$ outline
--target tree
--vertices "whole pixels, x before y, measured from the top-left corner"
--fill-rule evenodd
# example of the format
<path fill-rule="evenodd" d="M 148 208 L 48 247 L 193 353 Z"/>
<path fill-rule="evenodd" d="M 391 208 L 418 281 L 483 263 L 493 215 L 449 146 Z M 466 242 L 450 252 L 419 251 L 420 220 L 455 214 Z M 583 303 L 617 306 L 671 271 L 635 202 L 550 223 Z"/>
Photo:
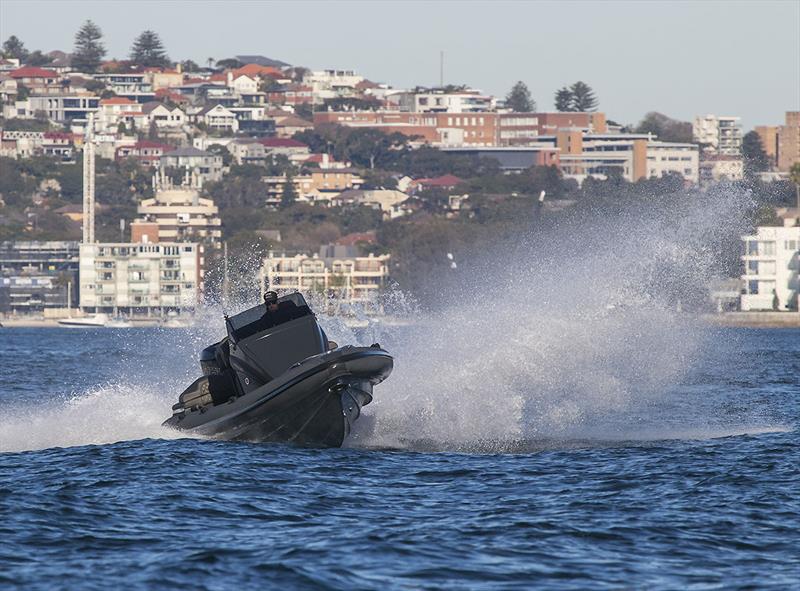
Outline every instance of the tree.
<path fill-rule="evenodd" d="M 800 161 L 792 165 L 790 169 L 789 174 L 791 182 L 795 184 L 796 192 L 796 198 L 797 200 L 796 205 L 798 209 L 798 219 L 800 219 Z"/>
<path fill-rule="evenodd" d="M 200 68 L 198 64 L 192 60 L 186 60 L 180 63 L 183 71 L 188 73 L 192 73 L 200 71 Z"/>
<path fill-rule="evenodd" d="M 597 109 L 598 102 L 593 90 L 588 85 L 581 81 L 577 81 L 569 88 L 572 96 L 572 111 L 583 112 L 593 111 Z"/>
<path fill-rule="evenodd" d="M 26 65 L 40 67 L 51 63 L 54 59 L 44 54 L 40 50 L 36 50 L 31 52 L 24 61 Z"/>
<path fill-rule="evenodd" d="M 135 40 L 130 53 L 130 58 L 132 62 L 141 66 L 148 67 L 165 67 L 169 66 L 170 62 L 163 45 L 158 34 L 151 30 L 144 30 Z"/>
<path fill-rule="evenodd" d="M 281 208 L 286 208 L 292 205 L 295 201 L 297 197 L 297 193 L 294 184 L 292 176 L 287 176 L 286 180 L 284 183 L 281 198 Z"/>
<path fill-rule="evenodd" d="M 225 59 L 216 62 L 216 69 L 235 69 L 240 68 L 244 65 L 238 60 L 233 58 Z"/>
<path fill-rule="evenodd" d="M 102 37 L 102 30 L 90 20 L 87 20 L 78 31 L 75 36 L 75 45 L 72 60 L 72 67 L 79 72 L 85 72 L 94 73 L 99 67 L 102 59 L 106 54 L 106 49 L 101 41 Z"/>
<path fill-rule="evenodd" d="M 758 173 L 767 171 L 770 167 L 770 163 L 769 158 L 764 149 L 759 135 L 755 131 L 751 131 L 743 136 L 742 151 L 745 173 L 748 177 L 752 177 Z"/>
<path fill-rule="evenodd" d="M 526 84 L 519 80 L 512 88 L 507 95 L 505 101 L 506 106 L 510 108 L 515 112 L 532 112 L 536 110 L 536 105 L 531 96 L 530 92 Z"/>
<path fill-rule="evenodd" d="M 28 55 L 28 51 L 26 50 L 22 41 L 14 35 L 12 35 L 3 43 L 2 50 L 3 55 L 5 58 L 18 59 L 23 62 Z"/>
<path fill-rule="evenodd" d="M 692 126 L 690 122 L 679 121 L 657 112 L 648 112 L 635 129 L 635 133 L 650 133 L 655 135 L 661 140 L 671 142 L 688 143 L 692 143 Z"/>
<path fill-rule="evenodd" d="M 563 87 L 556 91 L 554 101 L 556 110 L 562 112 L 573 111 L 573 98 L 571 90 L 567 87 Z"/>

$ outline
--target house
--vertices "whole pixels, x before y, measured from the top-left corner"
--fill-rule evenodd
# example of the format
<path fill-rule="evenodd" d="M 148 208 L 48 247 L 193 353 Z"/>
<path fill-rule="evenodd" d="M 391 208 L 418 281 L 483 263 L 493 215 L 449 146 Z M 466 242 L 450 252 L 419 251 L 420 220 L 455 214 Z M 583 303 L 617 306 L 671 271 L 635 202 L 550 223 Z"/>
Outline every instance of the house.
<path fill-rule="evenodd" d="M 161 157 L 166 153 L 173 151 L 174 147 L 163 143 L 145 140 L 141 140 L 131 145 L 118 147 L 115 152 L 115 160 L 119 160 L 125 158 L 133 158 L 138 160 L 143 163 L 151 166 L 159 163 Z"/>
<path fill-rule="evenodd" d="M 267 93 L 269 102 L 273 104 L 297 106 L 303 104 L 310 104 L 313 100 L 313 89 L 311 86 L 295 83 L 291 83 L 281 86 L 280 88 L 271 90 Z"/>
<path fill-rule="evenodd" d="M 278 68 L 270 66 L 265 66 L 253 63 L 249 63 L 233 71 L 234 77 L 243 76 L 248 76 L 254 79 L 262 81 L 269 79 L 281 79 L 285 77 L 282 71 Z"/>
<path fill-rule="evenodd" d="M 202 181 L 216 181 L 221 180 L 223 173 L 223 161 L 222 156 L 214 154 L 192 147 L 185 147 L 163 154 L 160 158 L 160 167 L 186 169 L 195 172 Z"/>
<path fill-rule="evenodd" d="M 275 155 L 285 155 L 293 162 L 299 163 L 308 158 L 310 152 L 309 148 L 306 144 L 290 138 L 279 138 L 265 138 L 258 141 L 265 147 L 268 154 Z"/>
<path fill-rule="evenodd" d="M 239 124 L 235 114 L 223 105 L 219 104 L 214 104 L 201 109 L 195 116 L 196 123 L 202 123 L 210 130 L 219 130 L 231 133 L 237 132 L 239 128 Z"/>
<path fill-rule="evenodd" d="M 181 86 L 184 82 L 185 75 L 179 68 L 175 70 L 160 68 L 149 68 L 145 70 L 150 76 L 150 80 L 153 91 L 156 91 Z"/>
<path fill-rule="evenodd" d="M 332 205 L 356 204 L 372 207 L 381 211 L 385 219 L 394 219 L 408 213 L 399 207 L 410 197 L 401 191 L 383 189 L 376 190 L 348 190 L 341 193 L 332 200 Z"/>
<path fill-rule="evenodd" d="M 143 127 L 142 106 L 128 98 L 116 96 L 100 100 L 96 118 L 98 131 L 105 132 L 115 132 L 120 122 L 124 122 L 127 126 L 132 125 L 134 129 Z M 138 120 L 135 115 L 139 116 Z"/>
<path fill-rule="evenodd" d="M 74 143 L 75 139 L 75 135 L 71 133 L 57 132 L 44 132 L 41 146 L 42 154 L 46 156 L 53 156 L 65 160 L 70 160 L 73 156 L 75 147 Z"/>
<path fill-rule="evenodd" d="M 149 124 L 155 123 L 156 127 L 160 129 L 167 128 L 181 128 L 186 122 L 186 114 L 182 109 L 176 106 L 170 107 L 163 103 L 156 101 L 150 101 L 141 106 L 142 112 L 147 115 Z"/>
<path fill-rule="evenodd" d="M 63 91 L 60 84 L 61 75 L 52 70 L 36 67 L 23 67 L 11 71 L 9 74 L 12 79 L 16 80 L 18 85 L 22 85 L 29 89 L 32 93 L 42 94 L 55 93 L 59 93 Z"/>
<path fill-rule="evenodd" d="M 229 71 L 227 74 L 227 86 L 232 89 L 236 93 L 241 95 L 244 94 L 250 94 L 257 93 L 258 89 L 258 81 L 253 77 L 243 74 L 235 76 L 233 72 Z"/>
<path fill-rule="evenodd" d="M 54 94 L 30 96 L 28 100 L 29 105 L 28 112 L 33 113 L 40 111 L 44 112 L 49 119 L 61 123 L 69 123 L 75 120 L 82 121 L 87 120 L 89 114 L 98 111 L 100 98 L 92 95 L 64 94 L 55 95 Z"/>
<path fill-rule="evenodd" d="M 313 129 L 313 123 L 299 117 L 290 115 L 291 116 L 276 119 L 275 126 L 277 136 L 281 138 L 290 138 L 295 134 L 304 131 Z"/>
<path fill-rule="evenodd" d="M 417 179 L 410 184 L 411 190 L 423 190 L 436 189 L 451 190 L 464 182 L 462 179 L 454 175 L 449 174 L 438 177 L 432 178 L 425 178 Z"/>

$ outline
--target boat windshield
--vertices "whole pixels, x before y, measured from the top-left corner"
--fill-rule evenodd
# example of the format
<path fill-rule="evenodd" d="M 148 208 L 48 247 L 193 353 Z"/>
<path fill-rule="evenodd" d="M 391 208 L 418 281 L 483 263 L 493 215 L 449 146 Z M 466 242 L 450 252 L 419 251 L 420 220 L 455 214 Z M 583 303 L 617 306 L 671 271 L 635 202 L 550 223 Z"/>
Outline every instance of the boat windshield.
<path fill-rule="evenodd" d="M 261 304 L 228 318 L 228 333 L 231 339 L 235 342 L 257 333 L 297 318 L 313 314 L 301 294 L 293 293 L 279 298 L 276 305 L 269 310 L 265 304 Z"/>

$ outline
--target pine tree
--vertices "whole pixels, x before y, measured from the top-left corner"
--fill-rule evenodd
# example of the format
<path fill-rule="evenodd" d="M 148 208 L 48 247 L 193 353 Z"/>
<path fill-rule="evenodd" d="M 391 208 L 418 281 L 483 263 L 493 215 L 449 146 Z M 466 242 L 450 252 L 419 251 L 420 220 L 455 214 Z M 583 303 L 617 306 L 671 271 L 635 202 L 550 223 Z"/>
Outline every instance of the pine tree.
<path fill-rule="evenodd" d="M 163 45 L 158 34 L 150 30 L 146 30 L 139 35 L 135 40 L 131 50 L 130 57 L 131 61 L 141 66 L 148 67 L 165 67 L 169 66 L 170 62 Z"/>
<path fill-rule="evenodd" d="M 518 81 L 512 88 L 506 97 L 505 102 L 506 106 L 515 112 L 534 112 L 536 109 L 536 104 L 531 97 L 530 91 L 524 82 Z"/>
<path fill-rule="evenodd" d="M 101 41 L 102 37 L 102 30 L 90 20 L 87 20 L 78 31 L 75 36 L 75 45 L 72 60 L 72 67 L 79 72 L 83 72 L 94 73 L 99 67 L 102 59 L 106 54 L 106 49 Z"/>
<path fill-rule="evenodd" d="M 17 37 L 12 34 L 3 44 L 2 49 L 2 53 L 5 58 L 18 59 L 23 61 L 28 57 L 28 52 L 25 48 L 23 42 Z"/>
<path fill-rule="evenodd" d="M 286 180 L 284 183 L 281 198 L 281 207 L 284 208 L 291 206 L 295 201 L 297 197 L 297 193 L 294 184 L 292 176 L 288 175 Z"/>
<path fill-rule="evenodd" d="M 583 112 L 587 112 L 596 110 L 598 103 L 597 99 L 592 89 L 588 85 L 581 81 L 577 81 L 569 88 L 572 95 L 572 111 Z"/>
<path fill-rule="evenodd" d="M 742 150 L 745 172 L 746 176 L 752 176 L 760 172 L 768 171 L 770 167 L 770 163 L 769 158 L 763 147 L 760 136 L 753 130 L 743 136 Z"/>
<path fill-rule="evenodd" d="M 556 110 L 562 112 L 573 111 L 573 96 L 571 90 L 567 87 L 563 87 L 556 91 L 554 101 Z"/>

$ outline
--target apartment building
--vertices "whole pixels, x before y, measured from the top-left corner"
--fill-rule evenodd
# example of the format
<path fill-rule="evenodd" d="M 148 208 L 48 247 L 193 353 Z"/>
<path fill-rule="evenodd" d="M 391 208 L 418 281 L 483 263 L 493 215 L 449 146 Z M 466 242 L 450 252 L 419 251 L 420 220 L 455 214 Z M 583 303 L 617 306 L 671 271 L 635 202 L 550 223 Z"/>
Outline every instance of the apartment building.
<path fill-rule="evenodd" d="M 218 208 L 212 199 L 200 196 L 200 180 L 196 174 L 187 172 L 181 185 L 176 186 L 162 170 L 154 176 L 154 198 L 141 200 L 137 208 L 138 217 L 131 224 L 131 241 L 136 242 L 160 243 L 165 242 L 192 242 L 203 243 L 213 248 L 219 247 L 221 240 L 221 221 Z"/>
<path fill-rule="evenodd" d="M 558 162 L 565 177 L 574 179 L 581 183 L 588 177 L 605 178 L 614 171 L 619 171 L 623 178 L 631 182 L 646 178 L 659 178 L 669 173 L 678 173 L 687 181 L 694 183 L 699 182 L 699 150 L 695 144 L 664 142 L 659 141 L 649 134 L 590 134 L 578 129 L 563 129 L 554 135 L 538 137 L 538 143 L 558 149 Z"/>
<path fill-rule="evenodd" d="M 483 94 L 476 90 L 448 91 L 441 89 L 430 89 L 430 90 L 399 92 L 387 97 L 389 103 L 401 111 L 417 113 L 431 113 L 435 112 L 450 113 L 472 113 L 492 111 L 496 106 L 496 99 L 492 96 Z"/>
<path fill-rule="evenodd" d="M 716 154 L 732 156 L 741 156 L 741 152 L 743 136 L 739 117 L 710 115 L 695 117 L 693 124 L 693 137 L 694 141 L 704 146 L 705 150 Z"/>
<path fill-rule="evenodd" d="M 74 121 L 86 121 L 90 113 L 97 112 L 101 100 L 98 96 L 71 94 L 49 94 L 47 95 L 33 95 L 28 98 L 28 113 L 33 114 L 41 111 L 45 113 L 49 119 L 61 123 L 70 123 Z"/>
<path fill-rule="evenodd" d="M 323 294 L 345 304 L 375 304 L 377 297 L 389 283 L 389 267 L 390 255 L 380 255 L 358 256 L 357 251 L 354 247 L 337 246 L 321 246 L 319 253 L 311 255 L 305 254 L 288 255 L 270 252 L 263 262 L 262 271 L 266 284 L 272 290 L 314 292 Z"/>
<path fill-rule="evenodd" d="M 314 127 L 335 124 L 349 127 L 378 129 L 388 133 L 397 132 L 405 135 L 419 137 L 423 142 L 439 146 L 494 146 L 523 145 L 533 142 L 541 135 L 551 134 L 562 128 L 572 128 L 593 133 L 603 133 L 607 130 L 605 116 L 601 113 L 514 113 L 480 112 L 473 113 L 429 112 L 417 113 L 397 111 L 347 111 L 343 112 L 320 112 L 314 114 Z"/>
<path fill-rule="evenodd" d="M 155 243 L 81 243 L 80 248 L 80 306 L 86 313 L 100 313 L 157 316 L 194 309 L 198 302 L 202 288 L 201 267 L 203 263 L 200 245 L 193 243 Z"/>
<path fill-rule="evenodd" d="M 785 124 L 779 128 L 778 143 L 778 156 L 777 161 L 778 169 L 783 172 L 788 172 L 794 164 L 800 163 L 800 111 L 786 112 Z"/>
<path fill-rule="evenodd" d="M 0 243 L 0 314 L 41 314 L 51 310 L 63 309 L 76 306 L 78 301 L 78 288 L 79 246 L 78 242 L 53 241 L 8 241 Z"/>
<path fill-rule="evenodd" d="M 798 310 L 800 287 L 800 278 L 797 273 L 800 266 L 800 225 L 777 227 L 758 227 L 755 234 L 742 237 L 744 252 L 743 258 L 744 272 L 742 276 L 743 289 L 741 297 L 741 307 L 742 311 L 757 310 Z"/>

